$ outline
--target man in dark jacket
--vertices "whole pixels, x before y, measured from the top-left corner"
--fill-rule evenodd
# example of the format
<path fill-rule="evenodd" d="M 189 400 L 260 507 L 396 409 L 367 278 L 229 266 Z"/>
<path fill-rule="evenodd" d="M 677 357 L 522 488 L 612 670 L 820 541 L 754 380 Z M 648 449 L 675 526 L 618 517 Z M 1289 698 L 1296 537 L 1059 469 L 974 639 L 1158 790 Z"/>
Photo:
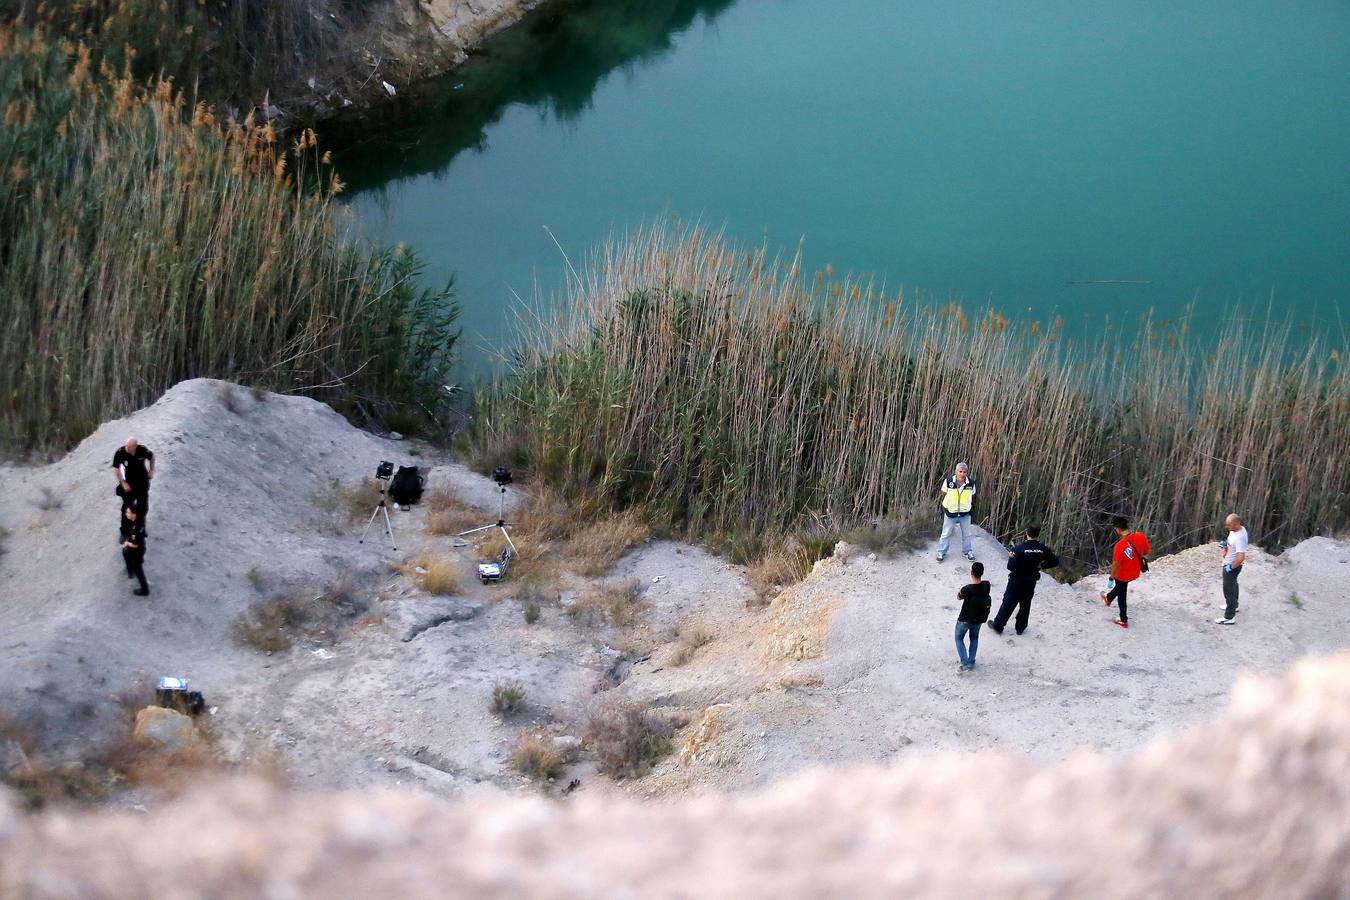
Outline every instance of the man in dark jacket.
<path fill-rule="evenodd" d="M 987 621 L 991 605 L 989 582 L 983 580 L 984 566 L 979 562 L 973 562 L 969 582 L 958 591 L 957 598 L 961 603 L 955 630 L 955 640 L 960 663 L 960 671 L 965 672 L 975 669 L 980 627 Z M 967 639 L 969 643 L 968 651 L 966 645 Z"/>
<path fill-rule="evenodd" d="M 989 625 L 997 633 L 1002 634 L 1009 618 L 1016 608 L 1015 631 L 1020 636 L 1026 629 L 1028 624 L 1031 601 L 1042 570 L 1052 568 L 1059 564 L 1059 560 L 1053 552 L 1038 540 L 1040 530 L 1038 526 L 1029 526 L 1026 531 L 1027 540 L 1013 548 L 1009 555 L 1007 567 L 1010 574 L 998 613 Z"/>
<path fill-rule="evenodd" d="M 123 514 L 131 504 L 137 507 L 139 520 L 143 529 L 148 513 L 148 492 L 155 473 L 155 460 L 153 452 L 139 443 L 135 437 L 128 437 L 122 446 L 117 449 L 112 460 L 112 469 L 117 482 L 116 495 L 121 498 Z"/>

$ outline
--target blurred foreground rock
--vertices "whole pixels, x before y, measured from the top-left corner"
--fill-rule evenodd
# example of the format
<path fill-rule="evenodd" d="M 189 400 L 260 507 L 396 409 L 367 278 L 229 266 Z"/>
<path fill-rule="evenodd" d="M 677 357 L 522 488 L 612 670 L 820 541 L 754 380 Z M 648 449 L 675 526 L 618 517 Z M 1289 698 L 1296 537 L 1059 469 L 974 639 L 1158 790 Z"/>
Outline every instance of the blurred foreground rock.
<path fill-rule="evenodd" d="M 1046 769 L 1009 756 L 972 757 L 953 754 L 793 778 L 754 795 L 653 805 L 622 797 L 578 795 L 565 804 L 529 798 L 452 803 L 396 792 L 320 796 L 289 794 L 255 781 L 219 782 L 144 815 L 109 811 L 23 815 L 11 804 L 0 808 L 0 897 L 269 896 L 713 896 L 736 897 L 830 896 L 1202 897 L 1345 897 L 1350 879 L 1350 655 L 1301 662 L 1283 678 L 1241 680 L 1228 710 L 1213 722 L 1124 758 L 1084 752 Z"/>

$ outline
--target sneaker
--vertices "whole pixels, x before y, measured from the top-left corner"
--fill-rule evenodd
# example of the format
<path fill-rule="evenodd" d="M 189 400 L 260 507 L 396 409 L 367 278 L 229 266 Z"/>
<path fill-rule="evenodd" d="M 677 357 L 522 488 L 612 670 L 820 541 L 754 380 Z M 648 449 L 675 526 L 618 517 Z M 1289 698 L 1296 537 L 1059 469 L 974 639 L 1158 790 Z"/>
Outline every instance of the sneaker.
<path fill-rule="evenodd" d="M 1100 592 L 1099 595 L 1100 598 L 1104 604 L 1109 607 L 1112 601 L 1105 592 Z"/>
<path fill-rule="evenodd" d="M 1214 624 L 1229 625 L 1235 624 L 1235 619 L 1223 617 L 1214 620 Z"/>
<path fill-rule="evenodd" d="M 973 561 L 977 560 L 973 552 L 965 552 L 964 555 L 967 560 Z"/>
<path fill-rule="evenodd" d="M 1128 624 L 1127 621 L 1116 618 L 1113 623 L 1123 628 L 1128 628 Z"/>
<path fill-rule="evenodd" d="M 936 562 L 940 562 L 944 561 L 945 557 L 944 553 L 939 552 L 936 556 Z"/>
<path fill-rule="evenodd" d="M 970 670 L 969 666 L 964 664 L 960 664 L 958 668 L 958 674 L 964 674 Z"/>

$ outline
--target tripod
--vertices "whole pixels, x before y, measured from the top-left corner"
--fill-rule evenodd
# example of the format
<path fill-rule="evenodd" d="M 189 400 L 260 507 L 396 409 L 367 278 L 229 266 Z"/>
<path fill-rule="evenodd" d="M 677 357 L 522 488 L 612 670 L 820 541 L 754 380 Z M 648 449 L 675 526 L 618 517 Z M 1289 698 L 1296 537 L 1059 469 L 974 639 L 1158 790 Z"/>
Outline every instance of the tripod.
<path fill-rule="evenodd" d="M 377 516 L 383 514 L 386 532 L 390 539 L 393 550 L 397 551 L 396 542 L 387 509 L 386 500 L 388 482 L 381 477 L 381 499 L 375 507 L 359 542 L 362 544 Z"/>
<path fill-rule="evenodd" d="M 518 552 L 509 534 L 504 516 L 504 498 L 506 491 L 506 487 L 503 483 L 499 488 L 499 519 L 494 523 L 469 529 L 458 533 L 455 537 L 461 537 L 490 530 L 494 528 L 499 528 L 506 540 L 513 554 Z"/>

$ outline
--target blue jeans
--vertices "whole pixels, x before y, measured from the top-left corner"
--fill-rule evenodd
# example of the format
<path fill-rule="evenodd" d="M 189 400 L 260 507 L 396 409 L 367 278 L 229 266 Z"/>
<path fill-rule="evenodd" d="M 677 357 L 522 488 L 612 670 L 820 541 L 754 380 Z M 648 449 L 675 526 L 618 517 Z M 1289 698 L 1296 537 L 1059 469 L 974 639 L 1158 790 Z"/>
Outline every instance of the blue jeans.
<path fill-rule="evenodd" d="M 971 519 L 970 513 L 955 517 L 949 516 L 943 513 L 943 526 L 937 547 L 937 553 L 945 555 L 948 550 L 952 533 L 956 528 L 960 529 L 963 553 L 972 553 L 972 545 L 969 530 Z"/>
<path fill-rule="evenodd" d="M 958 621 L 955 628 L 955 640 L 960 662 L 963 667 L 974 668 L 976 659 L 981 624 L 974 624 Z M 969 649 L 968 654 L 964 640 L 969 635 Z"/>

